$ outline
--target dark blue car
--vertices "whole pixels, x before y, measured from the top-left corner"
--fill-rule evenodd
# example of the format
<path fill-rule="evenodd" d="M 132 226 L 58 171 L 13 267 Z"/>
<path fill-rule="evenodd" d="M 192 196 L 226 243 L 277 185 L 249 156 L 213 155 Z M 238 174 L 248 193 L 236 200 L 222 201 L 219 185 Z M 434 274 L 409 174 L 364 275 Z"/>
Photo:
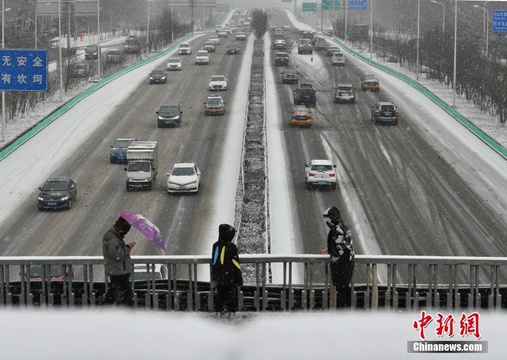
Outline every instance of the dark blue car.
<path fill-rule="evenodd" d="M 138 140 L 135 138 L 118 138 L 115 143 L 111 146 L 110 157 L 110 162 L 113 163 L 118 163 L 123 164 L 127 163 L 126 154 L 127 149 L 128 147 L 132 142 Z"/>

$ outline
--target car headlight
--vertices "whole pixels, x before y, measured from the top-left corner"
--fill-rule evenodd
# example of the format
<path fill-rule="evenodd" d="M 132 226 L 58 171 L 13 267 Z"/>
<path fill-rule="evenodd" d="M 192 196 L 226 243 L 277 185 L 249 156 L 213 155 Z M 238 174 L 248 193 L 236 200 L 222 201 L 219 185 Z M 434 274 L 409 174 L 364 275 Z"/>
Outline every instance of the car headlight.
<path fill-rule="evenodd" d="M 69 198 L 69 196 L 65 196 L 61 198 L 61 201 L 67 201 Z"/>
<path fill-rule="evenodd" d="M 38 199 L 38 201 L 44 201 L 44 198 L 39 196 Z"/>

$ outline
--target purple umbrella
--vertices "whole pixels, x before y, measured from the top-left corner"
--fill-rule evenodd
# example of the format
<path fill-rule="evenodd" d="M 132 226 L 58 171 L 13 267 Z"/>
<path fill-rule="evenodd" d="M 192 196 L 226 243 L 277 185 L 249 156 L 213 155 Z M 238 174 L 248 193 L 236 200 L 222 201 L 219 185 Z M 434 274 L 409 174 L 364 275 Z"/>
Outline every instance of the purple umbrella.
<path fill-rule="evenodd" d="M 160 231 L 157 226 L 143 216 L 137 213 L 133 212 L 119 212 L 118 215 L 124 218 L 127 222 L 150 240 L 156 244 L 162 249 L 165 249 L 165 243 L 163 239 Z"/>

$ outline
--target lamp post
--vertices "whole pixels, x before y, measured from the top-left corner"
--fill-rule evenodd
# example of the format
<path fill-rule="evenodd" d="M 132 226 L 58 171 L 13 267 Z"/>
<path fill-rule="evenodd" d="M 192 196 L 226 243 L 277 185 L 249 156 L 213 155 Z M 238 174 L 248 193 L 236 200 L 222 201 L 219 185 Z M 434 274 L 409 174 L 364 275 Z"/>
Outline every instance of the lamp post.
<path fill-rule="evenodd" d="M 344 2 L 344 8 L 345 26 L 344 39 L 345 45 L 347 42 L 347 36 L 348 38 L 347 29 L 348 31 L 347 22 L 347 16 L 348 18 L 347 9 L 347 5 L 348 1 L 346 0 Z"/>
<path fill-rule="evenodd" d="M 456 79 L 457 57 L 457 22 L 458 16 L 457 18 L 458 10 L 458 0 L 455 0 L 455 9 L 454 24 L 455 28 L 454 29 L 454 40 L 453 71 L 453 94 L 452 107 L 455 108 L 456 104 Z"/>
<path fill-rule="evenodd" d="M 485 49 L 486 57 L 488 57 L 489 43 L 489 27 L 486 23 L 486 21 L 484 22 L 485 26 L 485 43 L 486 41 Z M 487 7 L 481 7 L 478 5 L 473 5 L 474 8 L 481 9 L 483 10 L 484 14 L 487 14 L 488 24 L 489 22 L 489 11 L 485 8 Z M 486 20 L 486 15 L 485 18 Z"/>
<path fill-rule="evenodd" d="M 443 6 L 442 24 L 442 38 L 444 38 L 445 30 L 445 4 L 437 1 L 435 0 L 431 0 L 432 3 L 439 4 Z"/>
<path fill-rule="evenodd" d="M 147 8 L 148 12 L 147 19 L 147 53 L 150 54 L 150 33 L 150 0 L 147 0 Z"/>
<path fill-rule="evenodd" d="M 416 80 L 419 80 L 419 53 L 420 33 L 420 0 L 418 0 L 417 19 L 417 36 L 416 55 Z"/>
<path fill-rule="evenodd" d="M 370 59 L 372 59 L 373 45 L 373 0 L 370 0 Z"/>
<path fill-rule="evenodd" d="M 171 1 L 171 45 L 174 41 L 174 37 L 173 35 L 174 29 L 174 21 L 173 23 L 174 16 L 174 12 L 173 5 L 174 1 L 172 0 Z"/>

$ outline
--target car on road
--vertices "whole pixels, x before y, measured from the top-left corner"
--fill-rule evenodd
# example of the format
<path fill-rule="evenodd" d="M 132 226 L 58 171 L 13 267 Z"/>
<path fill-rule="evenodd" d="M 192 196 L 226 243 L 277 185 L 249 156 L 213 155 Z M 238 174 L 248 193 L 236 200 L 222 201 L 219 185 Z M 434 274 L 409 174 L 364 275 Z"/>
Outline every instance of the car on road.
<path fill-rule="evenodd" d="M 215 43 L 209 40 L 208 41 L 207 40 L 203 46 L 203 50 L 205 50 L 209 52 L 209 53 L 214 52 L 216 51 L 216 47 Z"/>
<path fill-rule="evenodd" d="M 227 77 L 226 79 L 224 75 L 214 75 L 210 78 L 208 87 L 210 91 L 226 91 L 227 89 Z"/>
<path fill-rule="evenodd" d="M 289 64 L 289 56 L 287 52 L 277 52 L 275 56 L 275 65 L 278 66 L 288 66 Z"/>
<path fill-rule="evenodd" d="M 228 36 L 228 32 L 224 30 L 225 31 L 221 31 L 217 33 L 217 36 L 220 38 L 227 38 Z"/>
<path fill-rule="evenodd" d="M 133 141 L 137 141 L 137 139 L 135 138 L 118 138 L 112 146 L 111 144 L 110 157 L 110 163 L 114 163 L 127 164 L 126 153 L 128 147 Z"/>
<path fill-rule="evenodd" d="M 227 44 L 226 48 L 226 52 L 228 55 L 233 54 L 239 54 L 240 52 L 240 46 L 238 43 L 234 42 Z"/>
<path fill-rule="evenodd" d="M 109 63 L 119 63 L 123 62 L 124 58 L 124 53 L 118 49 L 112 49 L 108 51 L 106 55 L 106 61 Z"/>
<path fill-rule="evenodd" d="M 275 39 L 273 47 L 275 48 L 273 49 L 285 49 L 286 47 L 286 41 L 283 39 Z"/>
<path fill-rule="evenodd" d="M 151 71 L 149 75 L 149 83 L 152 84 L 163 84 L 167 83 L 167 73 L 163 70 L 159 69 L 155 69 Z"/>
<path fill-rule="evenodd" d="M 303 105 L 309 107 L 316 107 L 316 91 L 312 84 L 302 83 L 293 91 L 293 97 L 295 105 Z"/>
<path fill-rule="evenodd" d="M 308 190 L 315 187 L 329 187 L 334 190 L 337 185 L 337 178 L 335 168 L 337 167 L 330 160 L 324 159 L 315 159 L 310 161 L 310 163 L 305 165 L 305 184 Z"/>
<path fill-rule="evenodd" d="M 209 65 L 210 63 L 210 58 L 209 54 L 207 50 L 201 50 L 197 51 L 195 59 L 195 64 L 198 65 Z"/>
<path fill-rule="evenodd" d="M 208 97 L 206 102 L 204 102 L 205 107 L 204 110 L 205 115 L 224 115 L 225 113 L 225 102 L 221 96 L 217 95 L 213 95 Z"/>
<path fill-rule="evenodd" d="M 75 63 L 77 64 L 72 64 L 70 67 L 70 73 L 71 77 L 76 78 L 85 78 L 89 76 L 89 68 L 87 64 L 85 63 Z"/>
<path fill-rule="evenodd" d="M 51 209 L 58 209 L 65 208 L 70 210 L 74 202 L 77 198 L 77 186 L 74 180 L 69 177 L 51 177 L 39 188 L 40 192 L 38 196 L 38 210 Z"/>
<path fill-rule="evenodd" d="M 101 47 L 98 45 L 87 45 L 85 49 L 85 59 L 88 60 L 97 60 L 101 51 Z"/>
<path fill-rule="evenodd" d="M 238 41 L 245 41 L 246 39 L 246 33 L 242 31 L 240 31 L 236 33 L 235 39 Z"/>
<path fill-rule="evenodd" d="M 396 125 L 398 124 L 399 117 L 399 113 L 395 105 L 391 102 L 377 102 L 372 106 L 371 111 L 371 120 L 374 124 L 383 123 L 390 123 Z"/>
<path fill-rule="evenodd" d="M 157 116 L 157 126 L 160 128 L 164 127 L 173 126 L 177 127 L 181 126 L 182 118 L 182 113 L 181 109 L 180 104 L 174 103 L 176 104 L 165 104 L 161 105 L 158 111 L 156 112 Z"/>
<path fill-rule="evenodd" d="M 181 43 L 179 46 L 178 51 L 178 55 L 188 55 L 192 54 L 192 48 L 190 44 L 188 43 Z"/>
<path fill-rule="evenodd" d="M 344 66 L 345 64 L 345 57 L 343 53 L 339 52 L 334 52 L 331 59 L 333 67 L 334 66 Z"/>
<path fill-rule="evenodd" d="M 373 75 L 364 75 L 364 76 L 361 81 L 361 89 L 364 91 L 368 90 L 375 91 L 379 91 L 380 86 L 379 84 L 379 80 Z"/>
<path fill-rule="evenodd" d="M 290 121 L 291 125 L 295 125 L 305 127 L 310 127 L 313 123 L 313 117 L 309 109 L 305 106 L 304 106 L 299 105 L 294 107 L 292 112 Z"/>
<path fill-rule="evenodd" d="M 208 41 L 210 41 L 214 43 L 215 45 L 219 45 L 220 43 L 220 37 L 219 39 L 218 35 L 211 35 Z"/>
<path fill-rule="evenodd" d="M 200 185 L 201 172 L 195 163 L 175 163 L 171 171 L 172 172 L 167 173 L 168 178 L 167 181 L 167 190 L 169 194 L 180 193 L 198 193 Z"/>
<path fill-rule="evenodd" d="M 296 70 L 292 69 L 286 69 L 281 72 L 281 82 L 284 84 L 298 84 L 298 73 Z"/>
<path fill-rule="evenodd" d="M 169 272 L 167 266 L 163 264 L 134 264 L 133 271 L 133 281 L 148 281 L 152 279 L 157 280 L 167 280 Z"/>
<path fill-rule="evenodd" d="M 180 59 L 178 58 L 169 58 L 167 63 L 166 68 L 169 71 L 178 71 L 182 70 L 182 63 Z"/>
<path fill-rule="evenodd" d="M 334 56 L 332 55 L 336 52 L 341 52 L 341 49 L 337 46 L 331 45 L 333 46 L 329 46 L 326 51 L 326 56 L 329 57 Z"/>
<path fill-rule="evenodd" d="M 73 280 L 73 276 L 72 265 L 54 264 L 30 264 L 26 266 L 26 279 L 32 282 L 37 281 L 41 281 L 44 279 L 49 279 L 51 282 Z"/>
<path fill-rule="evenodd" d="M 335 92 L 334 102 L 337 103 L 355 103 L 356 91 L 352 84 L 338 84 L 338 85 Z"/>

